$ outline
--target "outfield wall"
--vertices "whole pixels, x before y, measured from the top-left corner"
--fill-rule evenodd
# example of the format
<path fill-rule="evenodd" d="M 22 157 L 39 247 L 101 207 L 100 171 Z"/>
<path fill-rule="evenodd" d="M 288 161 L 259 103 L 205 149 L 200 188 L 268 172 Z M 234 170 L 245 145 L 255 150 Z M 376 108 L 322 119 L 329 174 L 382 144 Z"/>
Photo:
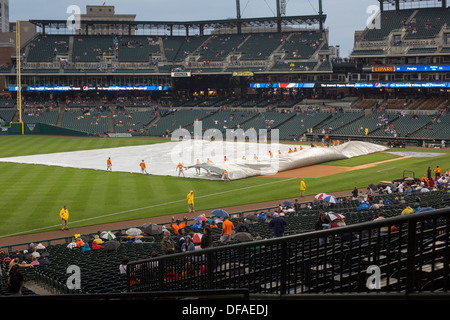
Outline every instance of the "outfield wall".
<path fill-rule="evenodd" d="M 22 128 L 22 123 L 10 123 L 9 126 L 1 127 L 0 134 L 3 135 L 19 135 L 23 134 L 28 135 L 38 134 L 45 135 L 75 136 L 89 136 L 88 132 L 83 132 L 65 128 L 60 127 L 52 125 L 40 123 L 24 123 Z"/>

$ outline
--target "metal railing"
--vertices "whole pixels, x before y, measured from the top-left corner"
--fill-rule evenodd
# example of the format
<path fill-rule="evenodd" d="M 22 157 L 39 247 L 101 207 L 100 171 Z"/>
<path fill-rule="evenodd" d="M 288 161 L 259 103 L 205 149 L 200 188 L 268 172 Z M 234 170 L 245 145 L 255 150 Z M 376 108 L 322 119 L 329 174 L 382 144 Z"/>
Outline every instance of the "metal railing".
<path fill-rule="evenodd" d="M 450 208 L 378 220 L 347 226 L 260 241 L 254 241 L 235 244 L 225 244 L 217 247 L 185 253 L 179 253 L 146 260 L 129 263 L 127 269 L 127 291 L 132 292 L 156 291 L 248 289 L 251 294 L 275 295 L 279 297 L 293 295 L 373 293 L 399 294 L 404 295 L 423 293 L 448 293 L 450 284 L 449 232 L 450 226 Z"/>

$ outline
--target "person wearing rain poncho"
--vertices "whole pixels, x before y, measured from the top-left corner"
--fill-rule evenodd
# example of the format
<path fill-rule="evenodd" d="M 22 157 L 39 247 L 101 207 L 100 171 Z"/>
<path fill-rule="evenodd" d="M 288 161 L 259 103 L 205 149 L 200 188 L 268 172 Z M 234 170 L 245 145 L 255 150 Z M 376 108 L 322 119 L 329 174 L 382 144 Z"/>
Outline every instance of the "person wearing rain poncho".
<path fill-rule="evenodd" d="M 192 189 L 187 196 L 187 201 L 188 205 L 189 213 L 194 212 L 195 212 L 194 205 L 194 193 Z"/>
<path fill-rule="evenodd" d="M 84 245 L 84 246 L 81 250 L 81 252 L 91 251 L 91 249 L 89 245 L 90 244 L 86 242 Z"/>

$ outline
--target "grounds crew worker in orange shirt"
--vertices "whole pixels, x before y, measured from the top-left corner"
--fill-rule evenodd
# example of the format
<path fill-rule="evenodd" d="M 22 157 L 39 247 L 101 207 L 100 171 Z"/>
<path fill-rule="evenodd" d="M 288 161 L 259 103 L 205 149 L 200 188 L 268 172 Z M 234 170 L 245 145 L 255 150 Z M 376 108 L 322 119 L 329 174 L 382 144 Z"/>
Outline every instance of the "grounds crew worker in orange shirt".
<path fill-rule="evenodd" d="M 112 171 L 112 162 L 110 158 L 110 156 L 107 160 L 107 171 L 110 170 L 108 171 Z"/>
<path fill-rule="evenodd" d="M 141 172 L 144 174 L 148 174 L 148 172 L 146 170 L 146 165 L 143 159 L 141 163 L 140 162 Z"/>
<path fill-rule="evenodd" d="M 195 212 L 194 207 L 194 193 L 192 189 L 189 194 L 187 196 L 187 201 L 188 205 L 189 213 L 194 212 Z"/>
<path fill-rule="evenodd" d="M 64 206 L 61 210 L 59 215 L 62 221 L 62 231 L 66 230 L 70 230 L 68 228 L 68 226 L 69 213 L 66 206 Z"/>

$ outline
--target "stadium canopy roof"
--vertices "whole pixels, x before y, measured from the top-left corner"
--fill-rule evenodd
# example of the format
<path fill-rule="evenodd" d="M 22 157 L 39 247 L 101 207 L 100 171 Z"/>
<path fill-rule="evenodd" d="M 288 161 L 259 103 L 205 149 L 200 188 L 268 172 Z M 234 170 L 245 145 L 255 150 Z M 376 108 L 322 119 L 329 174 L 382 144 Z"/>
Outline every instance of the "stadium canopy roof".
<path fill-rule="evenodd" d="M 447 8 L 448 0 L 378 0 L 380 7 L 381 11 L 387 10 L 391 10 L 390 6 L 394 8 L 391 8 L 397 10 L 408 9 L 420 9 L 425 8 L 438 7 Z"/>
<path fill-rule="evenodd" d="M 240 34 L 243 27 L 251 27 L 255 28 L 259 27 L 278 26 L 278 32 L 283 31 L 283 27 L 297 27 L 300 25 L 318 25 L 322 26 L 326 19 L 326 14 L 320 14 L 318 15 L 286 16 L 276 17 L 251 18 L 247 18 L 219 20 L 189 21 L 133 21 L 103 20 L 82 20 L 81 24 L 87 30 L 87 26 L 104 25 L 123 25 L 128 26 L 131 35 L 131 29 L 162 28 L 171 31 L 173 27 L 181 28 L 186 30 L 186 34 L 189 35 L 189 30 L 199 29 L 201 35 L 207 29 L 236 28 Z M 41 28 L 44 34 L 47 27 L 53 29 L 68 29 L 68 20 L 28 20 L 32 23 Z"/>

